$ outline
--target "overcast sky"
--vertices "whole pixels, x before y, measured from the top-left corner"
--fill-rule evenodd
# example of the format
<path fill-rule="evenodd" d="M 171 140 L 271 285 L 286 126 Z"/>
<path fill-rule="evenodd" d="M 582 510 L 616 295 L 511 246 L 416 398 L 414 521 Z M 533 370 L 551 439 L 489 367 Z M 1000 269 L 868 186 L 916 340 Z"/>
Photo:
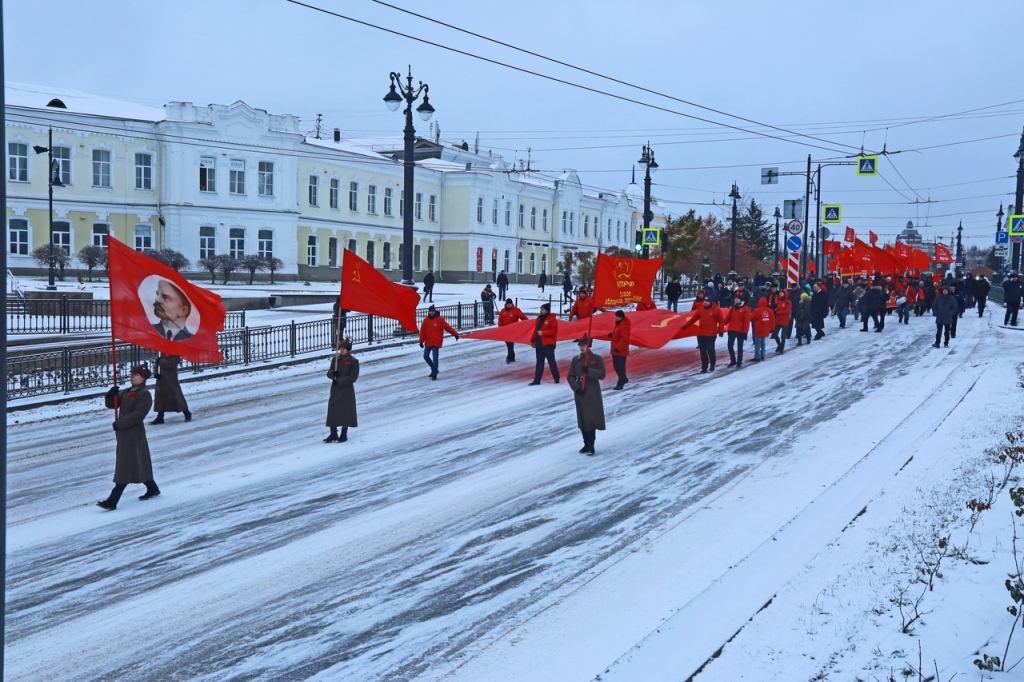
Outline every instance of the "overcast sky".
<path fill-rule="evenodd" d="M 764 203 L 769 216 L 784 199 L 803 196 L 804 179 L 784 176 L 775 186 L 760 185 L 761 166 L 803 171 L 807 157 L 834 159 L 859 149 L 900 151 L 967 141 L 972 142 L 898 154 L 880 163 L 881 177 L 857 178 L 851 166 L 823 169 L 823 202 L 843 204 L 843 222 L 866 236 L 868 228 L 890 240 L 912 219 L 930 237 L 949 239 L 962 219 L 968 244 L 991 245 L 999 203 L 1012 204 L 1017 150 L 1024 121 L 1024 61 L 1011 33 L 1024 23 L 1022 0 L 941 1 L 905 0 L 730 2 L 724 0 L 586 1 L 387 0 L 439 20 L 689 102 L 827 140 L 823 142 L 796 137 L 603 80 L 474 38 L 365 0 L 306 0 L 308 4 L 483 56 L 690 115 L 790 138 L 788 142 L 730 129 L 555 83 L 360 25 L 281 0 L 5 0 L 6 77 L 10 80 L 79 90 L 158 106 L 172 100 L 227 104 L 239 100 L 271 112 L 299 114 L 307 131 L 321 112 L 326 130 L 340 127 L 347 138 L 401 134 L 403 121 L 382 104 L 390 72 L 412 65 L 414 78 L 428 82 L 443 140 L 471 142 L 478 131 L 482 147 L 518 159 L 532 147 L 532 166 L 544 172 L 576 168 L 586 186 L 621 190 L 649 138 L 660 166 L 654 191 L 675 215 L 689 209 L 726 215 L 720 204 L 736 181 L 744 198 Z M 904 124 L 986 107 L 972 114 Z M 429 135 L 428 124 L 417 121 L 419 134 Z"/>

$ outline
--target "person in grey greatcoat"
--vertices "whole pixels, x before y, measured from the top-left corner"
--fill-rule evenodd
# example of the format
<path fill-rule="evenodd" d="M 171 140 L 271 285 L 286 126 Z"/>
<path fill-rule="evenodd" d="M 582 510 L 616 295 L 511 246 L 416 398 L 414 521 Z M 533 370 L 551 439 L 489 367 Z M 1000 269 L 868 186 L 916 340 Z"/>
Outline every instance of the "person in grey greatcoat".
<path fill-rule="evenodd" d="M 578 427 L 582 432 L 584 446 L 579 452 L 583 454 L 594 455 L 596 430 L 605 430 L 605 419 L 600 382 L 607 375 L 603 359 L 592 350 L 588 351 L 590 340 L 585 334 L 577 343 L 581 354 L 572 359 L 568 375 L 568 382 L 574 393 L 574 397 Z"/>
<path fill-rule="evenodd" d="M 932 307 L 932 310 L 936 325 L 936 335 L 933 347 L 938 349 L 940 338 L 944 331 L 944 345 L 948 347 L 951 334 L 951 327 L 959 314 L 959 304 L 955 297 L 951 294 L 949 286 L 943 286 L 939 295 L 935 297 Z"/>
<path fill-rule="evenodd" d="M 115 468 L 113 481 L 115 485 L 107 499 L 99 501 L 97 505 L 106 510 L 114 510 L 128 484 L 143 483 L 147 492 L 138 499 L 147 500 L 160 495 L 160 491 L 154 479 L 149 448 L 145 430 L 145 419 L 152 405 L 152 398 L 145 382 L 152 374 L 145 365 L 138 365 L 132 368 L 130 378 L 131 385 L 122 391 L 116 384 L 106 393 L 105 402 L 107 409 L 118 409 L 118 415 L 113 424 L 117 442 Z"/>
<path fill-rule="evenodd" d="M 177 369 L 181 361 L 181 357 L 176 355 L 165 356 L 161 354 L 156 361 L 154 400 L 153 409 L 158 415 L 150 424 L 163 424 L 165 412 L 180 412 L 184 414 L 184 421 L 189 422 L 192 416 L 179 383 Z"/>
<path fill-rule="evenodd" d="M 327 377 L 332 380 L 326 422 L 326 426 L 331 429 L 330 435 L 324 439 L 324 443 L 339 442 L 347 442 L 348 427 L 357 427 L 356 397 L 354 387 L 359 374 L 359 361 L 350 353 L 352 345 L 350 340 L 345 339 L 340 344 L 334 359 L 327 373 Z M 341 426 L 340 437 L 337 430 Z"/>

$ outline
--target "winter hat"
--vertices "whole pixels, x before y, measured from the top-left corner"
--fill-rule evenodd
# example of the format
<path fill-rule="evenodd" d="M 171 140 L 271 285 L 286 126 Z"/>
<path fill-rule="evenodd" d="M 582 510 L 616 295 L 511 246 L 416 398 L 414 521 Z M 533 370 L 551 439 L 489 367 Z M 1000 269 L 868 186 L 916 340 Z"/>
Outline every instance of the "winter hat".
<path fill-rule="evenodd" d="M 800 298 L 801 302 L 806 300 L 810 300 L 811 296 L 807 293 L 805 292 L 801 294 Z"/>
<path fill-rule="evenodd" d="M 341 340 L 339 344 L 339 349 L 343 348 L 351 352 L 352 347 L 352 343 L 350 339 L 346 338 Z"/>
<path fill-rule="evenodd" d="M 490 284 L 486 284 L 485 287 L 485 289 L 490 289 L 492 288 Z"/>
<path fill-rule="evenodd" d="M 509 298 L 508 298 L 505 300 L 505 304 L 514 304 L 514 303 L 513 299 Z"/>
<path fill-rule="evenodd" d="M 551 309 L 551 307 L 549 303 L 545 303 L 540 306 L 540 309 L 549 313 L 550 313 Z"/>
<path fill-rule="evenodd" d="M 429 312 L 436 312 L 437 310 L 435 306 L 433 304 L 429 306 L 428 311 Z"/>
<path fill-rule="evenodd" d="M 617 310 L 614 315 L 618 318 L 623 318 L 625 317 L 625 313 L 621 310 Z"/>
<path fill-rule="evenodd" d="M 131 374 L 136 374 L 142 376 L 144 380 L 148 380 L 152 375 L 152 373 L 146 364 L 140 364 L 132 367 Z"/>
<path fill-rule="evenodd" d="M 584 334 L 583 336 L 575 341 L 579 346 L 585 346 L 589 347 L 591 345 L 591 341 L 588 335 Z"/>

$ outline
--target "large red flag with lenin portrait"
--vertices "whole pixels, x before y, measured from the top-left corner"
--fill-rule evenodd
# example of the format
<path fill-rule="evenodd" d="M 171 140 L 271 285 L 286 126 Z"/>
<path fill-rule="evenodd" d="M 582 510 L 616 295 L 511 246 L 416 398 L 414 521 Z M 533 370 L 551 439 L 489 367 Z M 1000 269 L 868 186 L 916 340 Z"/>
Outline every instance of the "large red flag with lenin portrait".
<path fill-rule="evenodd" d="M 407 331 L 417 332 L 416 308 L 420 300 L 419 292 L 408 286 L 393 282 L 379 272 L 369 263 L 345 248 L 343 252 L 339 306 L 345 310 L 361 312 L 397 320 Z"/>
<path fill-rule="evenodd" d="M 598 253 L 596 264 L 593 297 L 595 307 L 602 308 L 622 307 L 632 303 L 653 303 L 652 294 L 655 278 L 663 263 L 663 259 L 618 258 Z"/>
<path fill-rule="evenodd" d="M 107 241 L 112 337 L 169 355 L 176 355 L 196 363 L 217 363 L 223 360 L 216 334 L 224 329 L 226 313 L 219 296 L 189 282 L 175 270 L 109 236 Z"/>

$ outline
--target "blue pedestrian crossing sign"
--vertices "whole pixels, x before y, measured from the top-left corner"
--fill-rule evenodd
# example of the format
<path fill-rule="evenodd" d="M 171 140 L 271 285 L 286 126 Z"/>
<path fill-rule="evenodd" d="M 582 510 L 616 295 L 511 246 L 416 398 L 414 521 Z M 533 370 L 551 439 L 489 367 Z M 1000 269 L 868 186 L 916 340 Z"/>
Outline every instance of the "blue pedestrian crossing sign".
<path fill-rule="evenodd" d="M 1009 218 L 1009 236 L 1012 237 L 1019 236 L 1024 237 L 1024 215 L 1011 215 Z"/>
<path fill-rule="evenodd" d="M 827 223 L 837 223 L 841 222 L 841 205 L 823 205 L 823 215 L 822 222 Z"/>
<path fill-rule="evenodd" d="M 659 246 L 661 243 L 660 232 L 662 231 L 658 228 L 646 228 L 643 230 L 642 241 L 643 246 Z"/>
<path fill-rule="evenodd" d="M 802 241 L 801 237 L 796 235 L 791 235 L 787 240 L 786 244 L 788 249 L 794 252 L 799 250 L 802 245 Z"/>
<path fill-rule="evenodd" d="M 1007 244 L 1009 240 L 1009 233 L 999 230 L 996 234 L 996 244 Z"/>
<path fill-rule="evenodd" d="M 877 166 L 878 156 L 863 156 L 858 157 L 857 176 L 873 176 L 877 175 Z"/>

